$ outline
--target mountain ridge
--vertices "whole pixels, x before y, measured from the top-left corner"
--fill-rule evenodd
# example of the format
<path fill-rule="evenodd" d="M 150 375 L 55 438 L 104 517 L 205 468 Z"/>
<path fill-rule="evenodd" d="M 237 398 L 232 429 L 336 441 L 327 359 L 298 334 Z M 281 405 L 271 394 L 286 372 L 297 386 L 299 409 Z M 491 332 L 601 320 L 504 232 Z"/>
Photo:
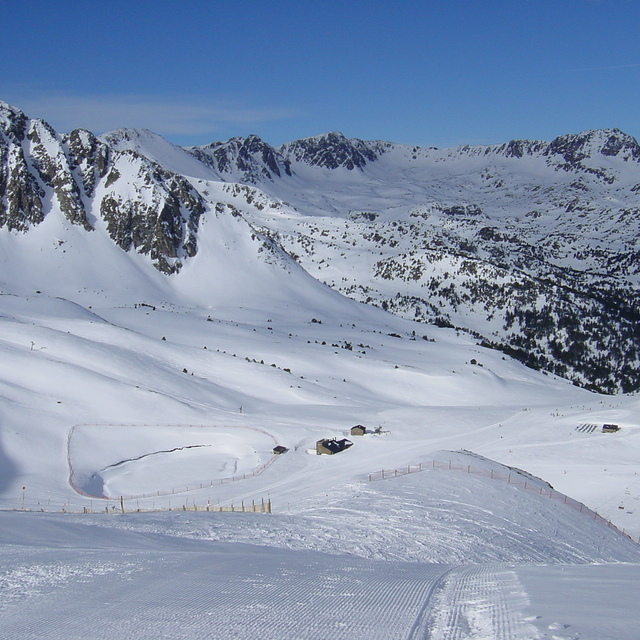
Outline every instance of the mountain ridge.
<path fill-rule="evenodd" d="M 590 388 L 608 392 L 640 390 L 640 312 L 636 301 L 639 278 L 640 237 L 640 144 L 618 129 L 590 130 L 545 141 L 513 140 L 503 144 L 436 149 L 348 138 L 336 131 L 272 147 L 255 135 L 183 149 L 146 130 L 121 129 L 98 136 L 82 129 L 60 135 L 43 120 L 33 119 L 6 103 L 0 103 L 0 231 L 27 234 L 52 214 L 86 233 L 103 232 L 123 251 L 144 256 L 156 270 L 168 277 L 178 274 L 187 262 L 199 259 L 200 225 L 211 216 L 243 218 L 243 231 L 282 250 L 318 280 L 348 296 L 409 318 L 470 331 L 483 343 L 501 349 L 536 368 L 547 369 Z"/>

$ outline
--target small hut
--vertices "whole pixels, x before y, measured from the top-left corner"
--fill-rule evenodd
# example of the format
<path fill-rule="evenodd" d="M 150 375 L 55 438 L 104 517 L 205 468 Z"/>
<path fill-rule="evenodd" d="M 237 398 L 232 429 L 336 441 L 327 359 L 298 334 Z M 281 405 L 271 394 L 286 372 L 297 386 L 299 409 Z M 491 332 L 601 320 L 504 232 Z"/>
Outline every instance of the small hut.
<path fill-rule="evenodd" d="M 281 445 L 278 445 L 273 448 L 273 453 L 277 455 L 285 454 L 288 450 L 288 448 Z"/>
<path fill-rule="evenodd" d="M 602 431 L 604 433 L 611 433 L 619 431 L 620 429 L 619 425 L 615 424 L 603 424 Z"/>
<path fill-rule="evenodd" d="M 316 442 L 316 454 L 320 455 L 324 454 L 331 455 L 338 453 L 345 450 L 353 445 L 353 443 L 345 438 L 338 440 L 335 438 L 325 438 Z"/>
<path fill-rule="evenodd" d="M 366 434 L 366 428 L 362 425 L 357 425 L 352 427 L 350 431 L 350 435 L 355 436 L 361 436 Z"/>

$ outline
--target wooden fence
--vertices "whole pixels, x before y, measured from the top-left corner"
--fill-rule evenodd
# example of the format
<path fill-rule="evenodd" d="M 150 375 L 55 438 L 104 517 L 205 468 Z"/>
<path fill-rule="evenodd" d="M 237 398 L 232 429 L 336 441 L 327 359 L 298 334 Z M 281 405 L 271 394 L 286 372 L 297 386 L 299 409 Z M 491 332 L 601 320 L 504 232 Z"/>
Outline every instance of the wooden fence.
<path fill-rule="evenodd" d="M 272 513 L 272 504 L 270 498 L 258 501 L 252 500 L 250 504 L 243 501 L 238 505 L 233 503 L 229 505 L 211 504 L 210 500 L 204 504 L 198 505 L 194 501 L 175 506 L 158 507 L 152 506 L 141 507 L 136 499 L 131 500 L 121 497 L 116 499 L 112 498 L 96 500 L 96 505 L 92 499 L 89 505 L 85 505 L 80 508 L 68 502 L 57 505 L 49 501 L 30 505 L 23 502 L 18 506 L 7 508 L 0 508 L 1 511 L 37 512 L 48 513 L 91 514 L 151 513 L 173 511 L 230 512 Z"/>

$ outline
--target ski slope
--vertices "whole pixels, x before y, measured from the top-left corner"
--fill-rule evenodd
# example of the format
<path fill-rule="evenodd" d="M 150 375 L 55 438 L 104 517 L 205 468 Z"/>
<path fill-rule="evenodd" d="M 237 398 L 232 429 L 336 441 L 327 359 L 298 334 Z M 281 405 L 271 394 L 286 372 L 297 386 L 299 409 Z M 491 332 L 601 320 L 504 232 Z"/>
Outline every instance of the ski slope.
<path fill-rule="evenodd" d="M 85 515 L 0 512 L 0 536 L 2 559 L 0 614 L 4 638 L 197 638 L 243 639 L 408 638 L 506 640 L 532 638 L 634 639 L 639 620 L 631 601 L 640 572 L 639 547 L 627 538 L 563 504 L 547 505 L 548 500 L 514 485 L 458 471 L 430 470 L 332 491 L 294 513 L 263 514 L 184 512 Z M 623 616 L 611 619 L 610 601 Z"/>

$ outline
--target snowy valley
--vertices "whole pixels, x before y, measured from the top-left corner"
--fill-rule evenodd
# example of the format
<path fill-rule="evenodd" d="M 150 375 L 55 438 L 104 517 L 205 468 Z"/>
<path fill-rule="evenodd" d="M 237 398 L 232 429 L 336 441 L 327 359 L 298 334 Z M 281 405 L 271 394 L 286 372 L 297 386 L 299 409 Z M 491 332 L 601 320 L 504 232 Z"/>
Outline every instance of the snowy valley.
<path fill-rule="evenodd" d="M 201 638 L 263 640 L 349 638 L 506 640 L 532 638 L 633 640 L 640 622 L 632 595 L 640 575 L 640 518 L 637 277 L 640 146 L 616 130 L 565 136 L 554 141 L 440 150 L 354 140 L 333 133 L 273 149 L 255 136 L 184 150 L 145 130 L 119 130 L 99 137 L 82 130 L 64 136 L 4 103 L 0 104 L 0 554 L 0 627 L 3 638 Z M 347 437 L 354 445 L 337 455 L 315 455 L 317 440 Z M 272 513 L 248 512 L 265 501 Z M 368 433 L 351 436 L 350 427 L 361 424 Z M 616 424 L 620 430 L 603 434 L 603 424 Z"/>

